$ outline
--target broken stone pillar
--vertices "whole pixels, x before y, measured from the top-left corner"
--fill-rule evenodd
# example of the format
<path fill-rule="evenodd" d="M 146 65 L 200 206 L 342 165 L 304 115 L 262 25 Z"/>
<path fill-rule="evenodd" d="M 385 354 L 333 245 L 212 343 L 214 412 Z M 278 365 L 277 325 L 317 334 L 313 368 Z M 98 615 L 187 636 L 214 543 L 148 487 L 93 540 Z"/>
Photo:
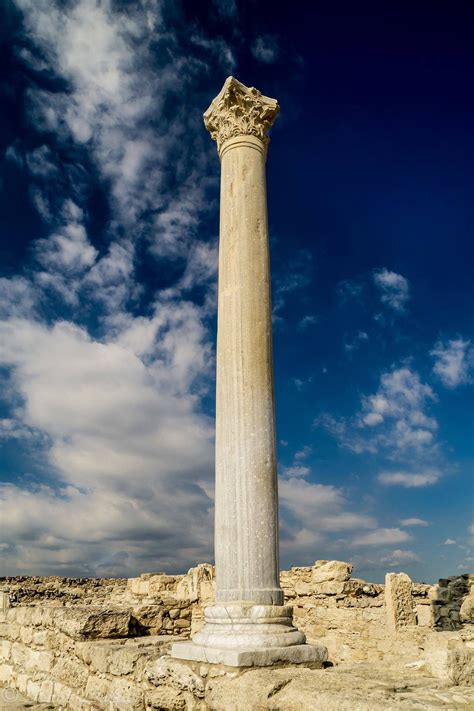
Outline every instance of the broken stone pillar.
<path fill-rule="evenodd" d="M 326 648 L 306 645 L 304 635 L 292 626 L 292 610 L 284 605 L 279 579 L 277 478 L 276 473 L 270 282 L 265 167 L 269 131 L 279 111 L 277 102 L 229 77 L 204 115 L 205 125 L 216 142 L 221 164 L 221 185 L 216 399 L 216 490 L 215 513 L 216 603 L 205 611 L 205 627 L 193 637 L 193 642 L 174 644 L 172 651 L 174 657 L 239 666 L 266 665 L 278 661 L 325 661 Z"/>
<path fill-rule="evenodd" d="M 412 582 L 409 576 L 404 573 L 388 573 L 385 578 L 385 599 L 387 626 L 390 631 L 394 633 L 401 628 L 417 624 L 412 594 Z"/>

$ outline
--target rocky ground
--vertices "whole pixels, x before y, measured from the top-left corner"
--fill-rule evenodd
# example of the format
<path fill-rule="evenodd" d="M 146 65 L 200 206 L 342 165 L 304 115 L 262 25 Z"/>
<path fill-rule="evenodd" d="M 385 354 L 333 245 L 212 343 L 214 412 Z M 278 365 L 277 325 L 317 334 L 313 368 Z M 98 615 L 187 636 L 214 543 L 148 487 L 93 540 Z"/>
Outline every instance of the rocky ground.
<path fill-rule="evenodd" d="M 440 709 L 466 711 L 474 709 L 474 687 L 452 686 L 423 673 L 421 669 L 378 667 L 366 664 L 347 665 L 321 670 L 291 667 L 284 667 L 273 669 L 256 669 L 208 678 L 203 688 L 194 689 L 195 693 L 190 695 L 180 687 L 179 677 L 175 676 L 175 685 L 166 687 L 147 709 L 203 711 L 262 711 L 267 709 L 277 711 L 409 711 L 435 711 Z M 16 692 L 2 689 L 0 693 L 0 710 L 5 711 L 18 711 L 26 708 L 39 710 L 52 709 L 60 711 L 61 707 L 49 704 L 35 704 Z"/>

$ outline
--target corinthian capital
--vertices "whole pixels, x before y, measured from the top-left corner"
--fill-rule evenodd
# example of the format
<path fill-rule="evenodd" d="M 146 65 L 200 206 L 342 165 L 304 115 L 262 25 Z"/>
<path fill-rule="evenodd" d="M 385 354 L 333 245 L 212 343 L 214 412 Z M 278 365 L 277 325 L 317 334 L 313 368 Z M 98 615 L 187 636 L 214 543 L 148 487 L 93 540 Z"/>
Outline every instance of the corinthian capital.
<path fill-rule="evenodd" d="M 257 89 L 247 87 L 230 75 L 226 80 L 221 91 L 213 101 L 204 114 L 204 123 L 211 136 L 217 143 L 219 153 L 222 146 L 228 139 L 238 136 L 247 135 L 254 136 L 261 140 L 266 146 L 269 142 L 268 131 L 274 122 L 279 111 L 279 106 L 276 100 L 262 95 Z"/>

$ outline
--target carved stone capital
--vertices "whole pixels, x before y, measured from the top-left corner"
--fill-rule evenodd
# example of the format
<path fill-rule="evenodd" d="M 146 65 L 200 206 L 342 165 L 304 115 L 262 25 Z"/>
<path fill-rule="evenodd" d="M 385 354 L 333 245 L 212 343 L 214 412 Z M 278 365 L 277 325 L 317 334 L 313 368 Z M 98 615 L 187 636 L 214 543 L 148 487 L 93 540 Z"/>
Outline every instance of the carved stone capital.
<path fill-rule="evenodd" d="M 212 138 L 216 140 L 219 154 L 224 143 L 233 137 L 249 135 L 256 137 L 266 146 L 269 142 L 268 131 L 274 122 L 279 112 L 279 106 L 276 100 L 262 95 L 257 89 L 247 87 L 232 76 L 226 79 L 222 89 L 204 114 L 204 123 Z"/>

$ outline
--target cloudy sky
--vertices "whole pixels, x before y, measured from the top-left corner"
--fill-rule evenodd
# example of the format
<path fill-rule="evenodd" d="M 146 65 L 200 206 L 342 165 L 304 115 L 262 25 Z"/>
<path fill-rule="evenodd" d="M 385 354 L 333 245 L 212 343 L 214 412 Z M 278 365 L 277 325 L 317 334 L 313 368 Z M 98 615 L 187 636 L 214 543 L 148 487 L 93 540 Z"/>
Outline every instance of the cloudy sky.
<path fill-rule="evenodd" d="M 219 0 L 199 3 L 159 0 L 8 0 L 2 3 L 0 313 L 0 550 L 2 574 L 133 575 L 146 571 L 183 571 L 197 562 L 212 561 L 214 389 L 219 166 L 215 146 L 203 127 L 202 114 L 229 74 L 279 100 L 282 111 L 273 130 L 268 162 L 269 213 L 272 263 L 282 566 L 310 564 L 320 557 L 355 561 L 357 574 L 379 581 L 387 570 L 405 570 L 415 578 L 428 580 L 474 568 L 472 433 L 474 367 L 473 302 L 473 185 L 472 12 L 438 10 L 419 1 L 403 7 L 346 3 L 284 4 Z"/>

